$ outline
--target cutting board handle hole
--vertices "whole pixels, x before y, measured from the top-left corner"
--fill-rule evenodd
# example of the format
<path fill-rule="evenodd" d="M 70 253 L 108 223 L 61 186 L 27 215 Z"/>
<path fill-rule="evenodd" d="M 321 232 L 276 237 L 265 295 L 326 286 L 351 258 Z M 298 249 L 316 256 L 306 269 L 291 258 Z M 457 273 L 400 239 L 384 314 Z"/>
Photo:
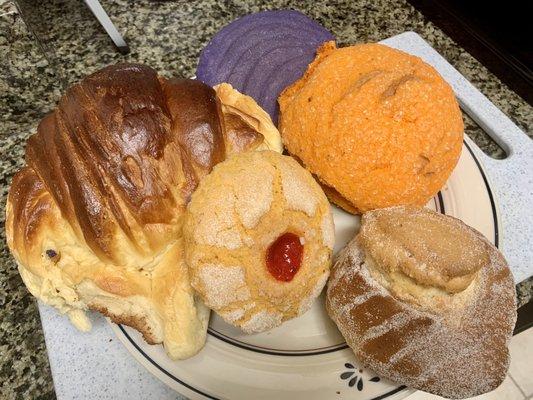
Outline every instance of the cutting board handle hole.
<path fill-rule="evenodd" d="M 463 119 L 465 127 L 465 132 L 486 155 L 494 159 L 501 160 L 508 158 L 508 152 L 501 146 L 465 112 L 463 110 Z"/>

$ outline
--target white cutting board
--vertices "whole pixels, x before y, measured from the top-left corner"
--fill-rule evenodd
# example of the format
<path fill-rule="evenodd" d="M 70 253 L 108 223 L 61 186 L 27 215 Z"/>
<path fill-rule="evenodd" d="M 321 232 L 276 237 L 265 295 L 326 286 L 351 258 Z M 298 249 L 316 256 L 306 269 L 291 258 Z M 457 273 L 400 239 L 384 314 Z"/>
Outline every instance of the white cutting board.
<path fill-rule="evenodd" d="M 482 161 L 484 171 L 496 196 L 502 227 L 500 246 L 510 265 L 516 281 L 520 282 L 533 274 L 533 213 L 527 202 L 533 199 L 533 142 L 498 109 L 416 33 L 407 32 L 381 42 L 388 45 L 418 56 L 435 67 L 452 86 L 463 110 L 502 146 L 509 156 L 506 160 L 495 160 L 487 156 L 475 145 L 471 146 L 477 158 Z M 57 399 L 180 399 L 184 398 L 154 377 L 137 362 L 115 336 L 110 326 L 103 317 L 92 313 L 93 329 L 90 333 L 81 333 L 71 326 L 67 318 L 59 314 L 53 309 L 39 302 L 39 306 L 56 392 Z"/>

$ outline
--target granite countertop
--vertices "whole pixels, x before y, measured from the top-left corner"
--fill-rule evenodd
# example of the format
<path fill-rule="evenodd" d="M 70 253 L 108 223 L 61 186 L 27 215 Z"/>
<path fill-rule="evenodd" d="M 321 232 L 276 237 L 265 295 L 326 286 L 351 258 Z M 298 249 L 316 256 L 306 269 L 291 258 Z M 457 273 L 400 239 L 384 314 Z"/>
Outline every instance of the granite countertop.
<path fill-rule="evenodd" d="M 192 76 L 199 52 L 218 29 L 238 16 L 267 8 L 295 8 L 317 20 L 335 34 L 341 44 L 380 40 L 409 30 L 416 31 L 435 48 L 523 130 L 531 136 L 533 125 L 533 109 L 467 53 L 456 45 L 436 27 L 403 0 L 354 0 L 321 2 L 309 1 L 247 1 L 239 0 L 220 2 L 212 0 L 188 1 L 104 0 L 102 4 L 128 42 L 132 52 L 124 56 L 118 53 L 103 30 L 83 3 L 77 0 L 17 1 L 25 21 L 11 1 L 0 0 L 0 54 L 8 59 L 0 63 L 0 106 L 3 114 L 0 124 L 0 392 L 3 398 L 55 398 L 36 302 L 23 285 L 14 262 L 6 247 L 4 225 L 6 195 L 12 175 L 23 165 L 24 144 L 43 116 L 52 109 L 64 89 L 84 76 L 108 64 L 120 61 L 134 61 L 148 64 L 166 76 Z M 487 153 L 497 158 L 504 158 L 504 153 L 470 118 L 466 118 L 466 133 Z M 518 301 L 521 306 L 531 299 L 533 282 L 531 278 L 518 286 Z"/>

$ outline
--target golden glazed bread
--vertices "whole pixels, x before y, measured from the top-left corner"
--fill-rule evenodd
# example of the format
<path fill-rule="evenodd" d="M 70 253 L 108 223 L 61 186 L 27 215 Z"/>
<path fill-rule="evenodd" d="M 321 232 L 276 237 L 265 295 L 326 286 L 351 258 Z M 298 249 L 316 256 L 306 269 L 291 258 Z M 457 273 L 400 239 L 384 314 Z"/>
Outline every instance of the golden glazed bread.
<path fill-rule="evenodd" d="M 234 152 L 271 147 L 281 152 L 281 140 L 274 126 L 266 122 L 260 125 L 256 121 L 263 120 L 263 111 L 247 96 L 241 96 L 230 88 L 226 91 L 241 102 L 227 110 L 213 89 L 198 81 L 183 79 L 164 79 L 149 67 L 132 64 L 119 64 L 102 69 L 68 89 L 55 110 L 42 120 L 35 135 L 29 138 L 26 150 L 26 166 L 14 176 L 8 197 L 6 227 L 8 244 L 18 264 L 21 276 L 32 294 L 70 317 L 75 326 L 83 330 L 91 329 L 85 313 L 87 309 L 100 311 L 115 322 L 129 325 L 140 331 L 148 343 L 163 343 L 171 358 L 186 358 L 200 350 L 205 341 L 209 312 L 191 288 L 183 254 L 182 225 L 186 204 L 199 181 L 210 172 L 213 166 Z"/>
<path fill-rule="evenodd" d="M 252 148 L 256 150 L 268 150 L 268 149 L 282 153 L 283 149 L 280 135 L 267 112 L 260 108 L 252 97 L 242 94 L 227 83 L 222 83 L 213 87 L 214 88 L 220 101 L 225 124 L 226 145 L 228 154 L 234 154 Z"/>
<path fill-rule="evenodd" d="M 450 398 L 472 397 L 495 389 L 505 378 L 509 362 L 508 346 L 516 319 L 515 287 L 511 273 L 501 253 L 481 234 L 458 220 L 429 210 L 409 207 L 393 207 L 363 214 L 360 233 L 340 254 L 333 268 L 327 291 L 327 310 L 359 360 L 377 373 L 397 383 Z"/>
<path fill-rule="evenodd" d="M 318 178 L 330 200 L 349 212 L 356 213 L 397 205 L 423 205 L 441 189 L 457 162 L 462 148 L 463 124 L 460 110 L 451 88 L 433 68 L 418 58 L 380 44 L 363 44 L 337 49 L 332 41 L 322 46 L 304 76 L 282 92 L 279 98 L 280 110 L 280 130 L 284 144 L 291 155 L 298 157 L 304 166 Z"/>
<path fill-rule="evenodd" d="M 217 165 L 209 175 L 200 183 L 189 204 L 184 225 L 184 238 L 186 242 L 186 260 L 190 270 L 191 282 L 204 302 L 228 322 L 250 333 L 268 330 L 307 311 L 324 286 L 328 277 L 334 240 L 333 222 L 329 204 L 323 192 L 308 172 L 293 159 L 271 151 L 258 151 L 238 154 Z M 294 235 L 295 245 L 304 249 L 301 264 L 294 276 L 272 273 L 267 264 L 268 252 L 274 242 L 288 233 Z"/>

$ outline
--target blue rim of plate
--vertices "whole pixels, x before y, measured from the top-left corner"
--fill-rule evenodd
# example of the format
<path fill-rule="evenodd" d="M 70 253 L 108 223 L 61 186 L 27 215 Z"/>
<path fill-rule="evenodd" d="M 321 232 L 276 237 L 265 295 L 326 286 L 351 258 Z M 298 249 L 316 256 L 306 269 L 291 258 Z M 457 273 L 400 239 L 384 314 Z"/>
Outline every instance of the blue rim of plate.
<path fill-rule="evenodd" d="M 224 342 L 240 348 L 260 353 L 279 356 L 306 356 L 323 354 L 341 350 L 349 347 L 345 344 L 341 344 L 325 348 L 315 349 L 317 352 L 313 350 L 306 350 L 305 352 L 291 353 L 270 350 L 256 346 L 246 345 L 241 342 L 234 339 L 228 340 L 229 338 L 222 334 L 209 328 L 208 331 L 212 336 Z M 137 351 L 150 363 L 160 371 L 177 383 L 194 392 L 213 400 L 218 400 L 220 399 L 204 392 L 181 380 L 161 366 L 140 348 L 136 342 L 132 339 L 120 323 L 118 327 L 126 338 Z M 466 141 L 463 141 L 464 144 L 471 155 L 482 177 L 490 200 L 494 227 L 494 244 L 498 249 L 499 245 L 499 232 L 497 210 L 492 191 L 489 185 L 488 180 L 479 161 Z M 381 400 L 391 396 L 407 388 L 403 385 L 393 389 L 388 392 L 373 398 L 369 400 Z M 445 212 L 443 199 L 440 191 L 437 196 L 438 200 L 434 200 L 438 211 L 442 213 Z M 219 334 L 217 335 L 213 334 L 213 331 Z"/>

